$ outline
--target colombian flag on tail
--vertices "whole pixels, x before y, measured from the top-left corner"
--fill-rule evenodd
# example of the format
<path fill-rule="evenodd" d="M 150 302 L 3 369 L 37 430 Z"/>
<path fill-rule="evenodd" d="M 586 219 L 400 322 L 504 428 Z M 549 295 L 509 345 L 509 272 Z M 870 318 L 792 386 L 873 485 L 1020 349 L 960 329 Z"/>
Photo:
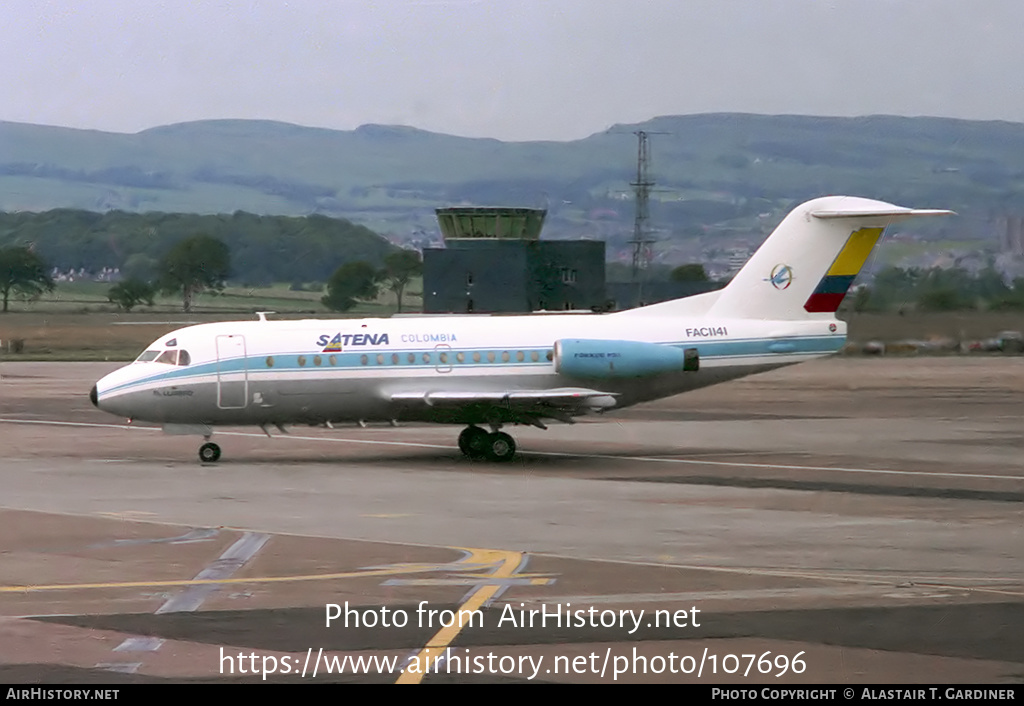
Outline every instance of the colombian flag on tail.
<path fill-rule="evenodd" d="M 866 261 L 881 235 L 883 228 L 863 228 L 852 233 L 826 273 L 804 305 L 806 312 L 816 313 L 821 312 L 834 313 L 837 309 Z"/>

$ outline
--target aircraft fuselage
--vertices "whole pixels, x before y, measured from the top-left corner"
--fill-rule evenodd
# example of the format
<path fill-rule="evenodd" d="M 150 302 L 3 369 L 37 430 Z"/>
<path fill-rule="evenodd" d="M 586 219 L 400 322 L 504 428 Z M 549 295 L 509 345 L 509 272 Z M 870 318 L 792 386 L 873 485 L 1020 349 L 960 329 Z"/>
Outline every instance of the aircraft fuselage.
<path fill-rule="evenodd" d="M 834 321 L 679 320 L 654 316 L 625 318 L 620 314 L 558 314 L 523 316 L 470 316 L 284 321 L 248 321 L 197 325 L 171 332 L 150 346 L 158 359 L 169 350 L 185 351 L 189 360 L 184 366 L 154 360 L 127 365 L 97 382 L 98 407 L 134 419 L 167 424 L 267 424 L 340 422 L 363 420 L 411 420 L 453 423 L 514 422 L 516 414 L 501 415 L 502 405 L 491 402 L 460 406 L 417 404 L 392 399 L 397 394 L 441 389 L 464 393 L 582 387 L 598 388 L 614 395 L 616 409 L 836 352 L 845 343 L 845 323 Z M 555 341 L 576 339 L 599 341 L 636 341 L 699 351 L 699 371 L 674 371 L 628 377 L 608 375 L 580 377 L 557 371 Z M 614 357 L 615 351 L 579 354 Z"/>

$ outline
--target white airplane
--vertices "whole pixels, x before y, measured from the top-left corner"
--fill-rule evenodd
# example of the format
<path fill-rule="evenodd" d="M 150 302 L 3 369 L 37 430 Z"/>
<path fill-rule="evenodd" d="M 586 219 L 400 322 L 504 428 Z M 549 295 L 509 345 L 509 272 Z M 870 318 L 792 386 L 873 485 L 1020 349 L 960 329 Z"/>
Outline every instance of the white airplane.
<path fill-rule="evenodd" d="M 173 331 L 153 343 L 136 361 L 100 379 L 91 390 L 90 399 L 98 408 L 120 416 L 162 424 L 168 433 L 192 433 L 206 437 L 198 453 L 202 462 L 217 462 L 222 450 L 209 440 L 216 425 L 267 425 L 304 424 L 408 420 L 466 425 L 457 442 L 467 456 L 507 462 L 516 452 L 513 438 L 499 429 L 508 423 L 543 427 L 546 420 L 569 422 L 579 415 L 616 409 L 835 353 L 845 344 L 846 326 L 834 313 L 886 227 L 905 218 L 951 214 L 945 210 L 915 210 L 865 198 L 833 196 L 805 202 L 790 213 L 727 286 L 721 290 L 616 313 L 278 321 L 265 320 L 201 324 Z"/>

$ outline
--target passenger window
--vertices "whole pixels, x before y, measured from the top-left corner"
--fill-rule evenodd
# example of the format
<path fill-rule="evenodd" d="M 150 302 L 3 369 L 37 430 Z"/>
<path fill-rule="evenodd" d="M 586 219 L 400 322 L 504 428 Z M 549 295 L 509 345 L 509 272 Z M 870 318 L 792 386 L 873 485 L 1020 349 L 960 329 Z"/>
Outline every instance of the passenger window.
<path fill-rule="evenodd" d="M 473 355 L 473 360 L 476 364 L 481 362 L 481 354 L 478 352 L 474 352 Z"/>
<path fill-rule="evenodd" d="M 411 353 L 409 353 L 407 357 L 408 363 L 410 364 L 414 364 L 415 362 L 415 354 Z"/>
<path fill-rule="evenodd" d="M 531 359 L 534 363 L 539 361 L 539 353 L 536 351 L 532 351 L 531 354 Z"/>
<path fill-rule="evenodd" d="M 501 358 L 502 358 L 502 362 L 506 363 L 510 361 L 510 356 L 509 352 L 505 351 L 504 353 L 503 351 Z"/>
<path fill-rule="evenodd" d="M 187 350 L 182 350 L 179 352 L 178 365 L 181 366 L 185 366 L 189 365 L 191 361 L 190 356 Z"/>
<path fill-rule="evenodd" d="M 173 365 L 177 364 L 177 350 L 167 350 L 160 354 L 155 362 Z"/>
<path fill-rule="evenodd" d="M 525 359 L 525 355 L 523 351 L 518 351 L 516 354 L 516 358 L 518 362 L 523 362 Z"/>

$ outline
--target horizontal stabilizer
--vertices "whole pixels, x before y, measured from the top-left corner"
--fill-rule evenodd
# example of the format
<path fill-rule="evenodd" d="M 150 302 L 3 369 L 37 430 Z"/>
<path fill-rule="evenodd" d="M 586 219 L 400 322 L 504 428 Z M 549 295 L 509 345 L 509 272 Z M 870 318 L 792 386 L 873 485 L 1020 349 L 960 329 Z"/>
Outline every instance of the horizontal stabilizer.
<path fill-rule="evenodd" d="M 869 209 L 859 210 L 854 208 L 839 210 L 823 210 L 813 211 L 809 214 L 816 218 L 825 220 L 830 219 L 855 218 L 887 218 L 895 220 L 903 218 L 926 216 L 935 216 L 956 215 L 954 211 L 938 209 L 914 209 L 899 207 L 894 207 L 890 209 Z"/>

